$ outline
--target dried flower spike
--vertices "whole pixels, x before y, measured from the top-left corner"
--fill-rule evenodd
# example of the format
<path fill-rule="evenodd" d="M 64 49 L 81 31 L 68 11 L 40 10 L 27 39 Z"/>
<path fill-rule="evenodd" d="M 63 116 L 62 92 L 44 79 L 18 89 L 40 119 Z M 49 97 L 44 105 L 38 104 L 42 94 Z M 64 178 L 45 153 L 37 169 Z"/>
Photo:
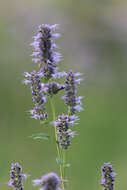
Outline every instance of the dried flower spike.
<path fill-rule="evenodd" d="M 104 163 L 104 164 L 101 169 L 102 175 L 101 186 L 102 184 L 103 188 L 102 190 L 113 190 L 114 188 L 114 181 L 115 177 L 112 165 L 109 163 Z"/>
<path fill-rule="evenodd" d="M 8 183 L 8 185 L 13 187 L 13 190 L 24 190 L 24 189 L 23 185 L 22 180 L 27 178 L 27 175 L 26 174 L 22 174 L 22 168 L 18 163 L 14 163 L 13 165 L 12 163 L 10 174 L 10 179 Z"/>
<path fill-rule="evenodd" d="M 45 84 L 45 87 L 47 87 L 47 94 L 51 96 L 54 94 L 57 94 L 59 91 L 64 89 L 65 88 L 64 85 L 61 85 L 57 83 L 55 81 L 50 83 Z"/>
<path fill-rule="evenodd" d="M 43 175 L 41 179 L 37 179 L 33 180 L 33 185 L 36 186 L 41 186 L 44 187 L 39 189 L 41 190 L 62 190 L 62 189 L 58 187 L 61 183 L 61 181 L 57 174 L 52 172 L 47 174 L 44 175 L 44 177 Z"/>

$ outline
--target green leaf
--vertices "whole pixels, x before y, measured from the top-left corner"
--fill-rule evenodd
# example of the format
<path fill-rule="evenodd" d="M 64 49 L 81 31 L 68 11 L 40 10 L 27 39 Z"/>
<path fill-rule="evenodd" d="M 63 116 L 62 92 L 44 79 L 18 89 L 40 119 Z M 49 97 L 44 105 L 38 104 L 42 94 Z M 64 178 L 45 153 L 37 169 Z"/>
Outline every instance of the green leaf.
<path fill-rule="evenodd" d="M 29 136 L 34 139 L 34 140 L 39 139 L 47 140 L 51 137 L 47 134 L 41 133 L 37 134 L 33 134 L 32 136 Z"/>
<path fill-rule="evenodd" d="M 56 160 L 57 164 L 62 165 L 63 164 L 63 160 L 58 158 L 56 158 Z"/>

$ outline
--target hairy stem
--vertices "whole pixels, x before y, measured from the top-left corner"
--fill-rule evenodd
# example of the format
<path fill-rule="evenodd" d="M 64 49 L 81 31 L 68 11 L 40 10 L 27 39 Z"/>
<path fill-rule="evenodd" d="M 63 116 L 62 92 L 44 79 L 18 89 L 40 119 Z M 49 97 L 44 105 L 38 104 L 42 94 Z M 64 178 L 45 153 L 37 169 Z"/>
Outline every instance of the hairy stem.
<path fill-rule="evenodd" d="M 62 165 L 61 163 L 59 164 L 60 170 L 60 174 L 62 182 L 62 187 L 64 190 L 64 172 L 65 174 L 64 169 L 64 165 L 63 154 L 63 150 L 62 152 L 58 143 L 58 136 L 56 132 L 56 126 L 55 128 L 55 138 L 56 142 L 57 154 L 59 156 L 57 156 L 59 160 L 62 160 L 63 161 Z M 55 108 L 53 98 L 51 98 L 50 101 L 52 111 L 53 117 L 53 121 L 57 121 L 56 120 Z"/>
<path fill-rule="evenodd" d="M 63 174 L 65 180 L 66 178 L 66 150 L 63 150 Z M 66 184 L 66 181 L 65 182 Z"/>

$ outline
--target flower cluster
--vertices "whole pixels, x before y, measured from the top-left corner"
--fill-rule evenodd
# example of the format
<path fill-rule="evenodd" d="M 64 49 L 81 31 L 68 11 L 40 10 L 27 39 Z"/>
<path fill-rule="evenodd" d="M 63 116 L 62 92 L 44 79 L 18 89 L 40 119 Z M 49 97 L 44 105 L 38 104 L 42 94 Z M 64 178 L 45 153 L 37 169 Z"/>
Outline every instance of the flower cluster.
<path fill-rule="evenodd" d="M 58 117 L 57 121 L 53 122 L 54 126 L 58 129 L 57 130 L 56 132 L 58 136 L 58 140 L 57 144 L 58 142 L 60 146 L 62 149 L 68 149 L 68 147 L 69 147 L 71 143 L 70 141 L 70 137 L 74 137 L 75 133 L 76 132 L 73 132 L 70 128 L 70 126 L 73 126 L 75 122 L 78 118 L 75 116 L 62 115 L 58 116 Z"/>
<path fill-rule="evenodd" d="M 54 32 L 58 25 L 52 25 L 52 26 L 45 24 L 43 24 L 38 27 L 38 31 L 37 35 L 32 38 L 34 38 L 34 42 L 31 44 L 34 48 L 35 51 L 32 54 L 33 57 L 35 57 L 31 60 L 36 63 L 40 63 L 40 68 L 41 66 L 44 77 L 49 78 L 51 78 L 53 74 L 55 74 L 57 71 L 57 64 L 61 59 L 61 54 L 55 51 L 54 49 L 57 47 L 55 43 L 54 42 L 53 38 L 56 38 L 60 36 L 58 33 L 54 33 Z"/>
<path fill-rule="evenodd" d="M 71 115 L 73 115 L 77 112 L 75 111 L 80 111 L 82 110 L 82 106 L 80 105 L 82 105 L 81 101 L 82 97 L 81 96 L 77 97 L 76 95 L 77 91 L 77 84 L 80 84 L 81 79 L 82 80 L 81 78 L 77 79 L 77 77 L 81 75 L 80 73 L 73 73 L 71 70 L 66 76 L 65 85 L 65 89 L 66 93 L 65 96 L 62 97 L 62 98 L 65 102 L 65 104 L 69 107 L 69 111 Z"/>
<path fill-rule="evenodd" d="M 23 184 L 22 181 L 24 179 L 26 179 L 27 175 L 26 174 L 22 174 L 22 167 L 17 163 L 16 163 L 12 164 L 12 165 L 10 173 L 10 179 L 8 183 L 8 185 L 13 187 L 13 190 L 24 190 Z"/>
<path fill-rule="evenodd" d="M 51 173 L 53 172 L 46 174 L 44 176 L 43 175 L 41 179 L 37 179 L 33 180 L 33 185 L 36 186 L 36 185 L 39 186 L 44 187 L 39 189 L 41 190 L 62 190 L 62 189 L 58 187 L 61 183 L 61 181 L 57 174 L 55 173 Z"/>
<path fill-rule="evenodd" d="M 48 115 L 49 114 L 45 113 L 45 109 L 44 105 L 46 102 L 46 98 L 42 92 L 42 88 L 41 79 L 40 80 L 41 76 L 41 73 L 34 71 L 30 73 L 26 72 L 25 75 L 26 79 L 27 78 L 24 82 L 26 84 L 30 84 L 31 89 L 33 97 L 33 101 L 35 106 L 34 109 L 29 111 L 34 119 L 38 119 L 42 120 L 47 119 Z"/>
<path fill-rule="evenodd" d="M 54 32 L 57 27 L 57 25 L 52 25 L 52 26 L 44 24 L 43 24 L 38 27 L 38 31 L 37 35 L 33 37 L 34 41 L 31 45 L 33 46 L 35 50 L 32 54 L 33 57 L 34 55 L 33 61 L 40 64 L 40 69 L 38 72 L 34 71 L 30 73 L 26 72 L 24 73 L 25 77 L 24 84 L 30 84 L 31 89 L 33 98 L 34 107 L 35 108 L 29 111 L 32 116 L 32 118 L 41 120 L 45 121 L 48 117 L 48 113 L 45 110 L 45 104 L 47 101 L 48 97 L 58 93 L 59 91 L 64 89 L 64 85 L 58 84 L 58 83 L 54 81 L 50 82 L 50 80 L 54 78 L 54 79 L 59 78 L 65 76 L 66 72 L 57 72 L 58 69 L 57 64 L 60 60 L 61 56 L 59 53 L 54 50 L 56 48 L 56 44 L 54 42 L 53 38 L 55 38 L 59 37 L 59 34 Z"/>
<path fill-rule="evenodd" d="M 74 73 L 71 71 L 67 73 L 63 71 L 59 72 L 58 68 L 58 64 L 61 60 L 61 54 L 55 51 L 57 47 L 53 39 L 59 37 L 59 33 L 54 33 L 58 25 L 51 25 L 43 24 L 38 27 L 37 35 L 33 37 L 34 41 L 31 45 L 33 46 L 34 50 L 32 54 L 32 61 L 39 64 L 39 71 L 34 71 L 30 73 L 25 72 L 25 78 L 24 82 L 26 85 L 29 84 L 32 92 L 32 96 L 34 105 L 34 109 L 29 111 L 34 119 L 38 119 L 44 121 L 48 119 L 48 114 L 46 111 L 46 104 L 49 98 L 51 105 L 53 114 L 53 124 L 55 128 L 56 135 L 55 136 L 57 145 L 58 159 L 62 160 L 65 165 L 65 163 L 62 149 L 68 149 L 71 143 L 71 137 L 75 137 L 75 132 L 71 130 L 78 119 L 76 115 L 77 111 L 81 111 L 82 109 L 81 96 L 77 97 L 77 87 L 82 79 L 78 77 L 82 74 L 78 73 Z M 38 185 L 42 186 L 41 190 L 63 190 L 58 187 L 61 182 L 58 176 L 54 173 L 49 173 L 38 180 L 34 180 L 34 185 Z M 52 97 L 56 94 L 62 90 L 66 93 L 62 98 L 67 106 L 68 108 L 68 114 L 62 114 L 58 116 L 56 121 L 55 114 L 55 110 L 53 106 Z M 61 174 L 61 179 L 64 180 L 65 178 L 64 174 L 62 174 L 64 165 L 62 165 L 60 170 Z M 64 84 L 60 84 L 63 80 L 58 80 L 64 76 Z M 61 185 L 64 190 L 64 184 L 63 180 Z"/>
<path fill-rule="evenodd" d="M 48 101 L 46 100 L 59 92 L 59 91 L 64 90 L 66 94 L 61 98 L 66 102 L 64 103 L 68 106 L 69 112 L 68 110 L 68 115 L 64 115 L 58 116 L 58 121 L 56 121 L 57 133 L 58 138 L 57 140 L 59 143 L 61 148 L 67 149 L 69 147 L 70 143 L 70 137 L 73 137 L 75 133 L 71 130 L 70 126 L 71 122 L 75 122 L 73 121 L 78 119 L 75 115 L 77 112 L 82 110 L 81 96 L 77 97 L 77 85 L 80 84 L 81 78 L 77 78 L 82 74 L 78 73 L 74 73 L 71 71 L 67 73 L 63 71 L 62 72 L 58 72 L 58 67 L 57 65 L 60 60 L 61 56 L 58 52 L 55 51 L 56 45 L 53 39 L 57 37 L 59 37 L 59 33 L 55 34 L 54 32 L 57 27 L 57 25 L 51 25 L 53 26 L 43 24 L 38 27 L 38 31 L 37 35 L 33 37 L 34 41 L 31 45 L 33 46 L 35 50 L 32 55 L 34 57 L 32 60 L 40 65 L 40 69 L 39 72 L 34 71 L 30 73 L 26 72 L 25 74 L 25 78 L 26 78 L 24 82 L 26 84 L 30 84 L 30 86 L 32 91 L 34 106 L 35 104 L 34 109 L 29 111 L 34 119 L 45 120 L 47 119 L 48 115 L 48 114 L 45 109 L 45 103 Z M 62 78 L 60 77 L 65 77 L 65 84 L 60 84 L 55 81 L 57 79 Z"/>
<path fill-rule="evenodd" d="M 103 186 L 103 190 L 113 190 L 114 188 L 114 181 L 115 177 L 112 165 L 109 163 L 104 163 L 104 164 L 101 169 L 102 175 L 101 185 Z"/>

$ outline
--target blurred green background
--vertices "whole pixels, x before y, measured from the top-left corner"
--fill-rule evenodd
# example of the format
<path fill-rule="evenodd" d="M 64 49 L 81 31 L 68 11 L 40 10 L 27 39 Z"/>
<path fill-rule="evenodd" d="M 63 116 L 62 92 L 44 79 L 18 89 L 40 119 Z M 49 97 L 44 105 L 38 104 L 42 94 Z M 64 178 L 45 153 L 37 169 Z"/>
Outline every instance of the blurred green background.
<path fill-rule="evenodd" d="M 127 1 L 121 0 L 40 0 L 24 0 L 20 1 L 14 0 L 1 0 L 0 3 L 0 190 L 12 189 L 5 184 L 9 178 L 9 171 L 12 162 L 18 161 L 23 167 L 24 173 L 32 174 L 24 184 L 26 190 L 39 189 L 31 186 L 31 180 L 40 177 L 47 172 L 52 171 L 58 172 L 57 166 L 55 161 L 56 153 L 55 145 L 48 141 L 35 141 L 29 138 L 30 135 L 43 131 L 48 131 L 44 127 L 40 126 L 39 122 L 29 118 L 26 111 L 32 108 L 31 95 L 29 89 L 22 85 L 23 75 L 23 71 L 31 71 L 35 66 L 31 61 L 30 55 L 33 50 L 29 46 L 36 31 L 38 24 L 44 23 L 53 24 L 57 23 L 60 24 L 60 31 L 63 37 L 56 42 L 61 48 L 64 59 L 60 67 L 67 71 L 72 68 L 74 71 L 83 72 L 85 80 L 82 83 L 79 94 L 85 96 L 84 105 L 85 111 L 81 113 L 81 120 L 76 129 L 79 135 L 74 138 L 70 151 L 68 153 L 68 159 L 71 164 L 68 172 L 70 183 L 68 190 L 86 189 L 89 190 L 101 190 L 100 183 L 101 174 L 99 169 L 104 162 L 111 162 L 114 166 L 116 174 L 117 173 L 115 186 L 115 190 L 126 190 L 127 184 L 127 94 L 127 66 L 126 62 L 127 58 Z M 62 104 L 57 104 L 57 109 L 62 113 Z"/>

